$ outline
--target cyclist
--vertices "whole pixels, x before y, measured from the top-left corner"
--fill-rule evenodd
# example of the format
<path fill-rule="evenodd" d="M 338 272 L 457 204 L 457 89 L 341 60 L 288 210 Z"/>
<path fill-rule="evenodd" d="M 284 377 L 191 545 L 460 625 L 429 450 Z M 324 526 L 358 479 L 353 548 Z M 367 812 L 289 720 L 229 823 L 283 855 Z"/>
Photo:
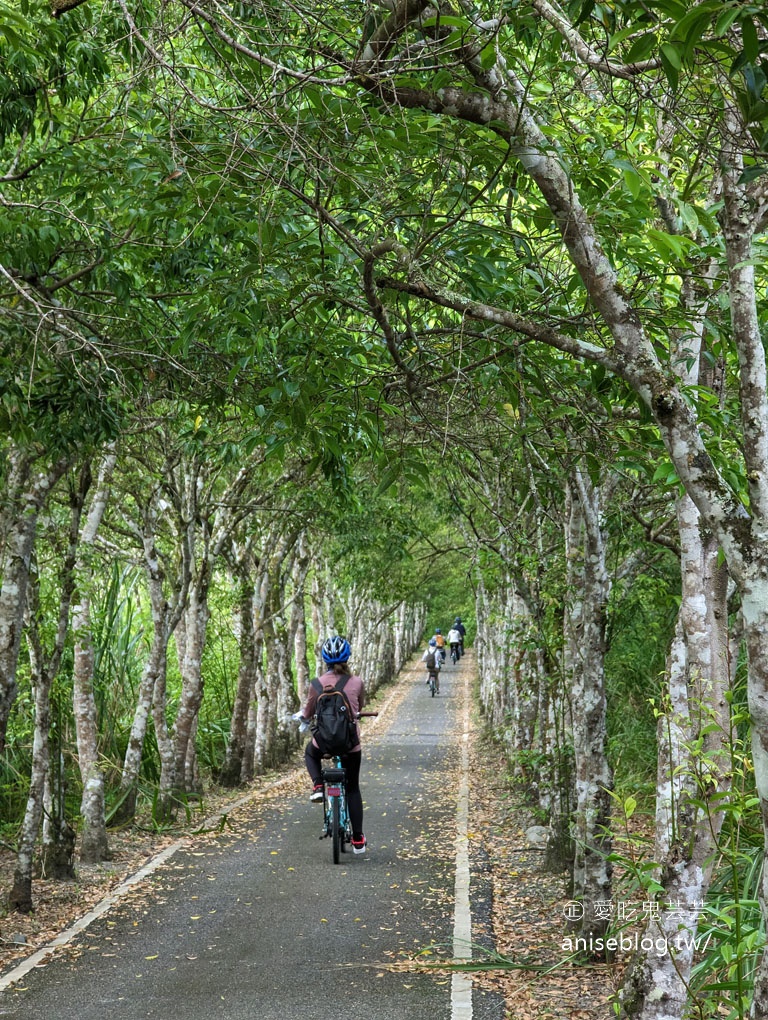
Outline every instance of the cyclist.
<path fill-rule="evenodd" d="M 444 663 L 446 659 L 446 640 L 439 628 L 435 630 L 434 638 L 437 648 L 441 663 Z"/>
<path fill-rule="evenodd" d="M 461 644 L 462 636 L 455 624 L 449 631 L 447 637 L 447 641 L 450 647 L 452 655 L 455 651 L 457 661 L 461 655 Z"/>
<path fill-rule="evenodd" d="M 334 687 L 342 677 L 347 677 L 343 691 L 356 718 L 365 703 L 364 683 L 360 677 L 351 673 L 348 664 L 351 654 L 349 642 L 342 636 L 334 636 L 327 639 L 320 650 L 328 670 L 318 678 L 323 688 Z M 354 854 L 363 854 L 366 849 L 366 839 L 363 832 L 363 802 L 359 782 L 362 754 L 359 723 L 356 722 L 358 742 L 350 752 L 341 757 L 341 764 L 346 772 L 347 803 L 353 832 L 351 843 Z M 318 803 L 323 801 L 322 765 L 322 754 L 314 738 L 305 747 L 305 762 L 313 787 L 310 800 Z M 314 716 L 318 693 L 312 685 L 299 715 L 307 721 Z"/>
<path fill-rule="evenodd" d="M 421 658 L 427 669 L 427 675 L 426 684 L 428 685 L 433 676 L 435 680 L 435 691 L 439 694 L 439 674 L 441 663 L 435 637 L 430 639 L 427 649 Z"/>
<path fill-rule="evenodd" d="M 459 632 L 461 636 L 460 643 L 460 649 L 462 656 L 464 653 L 464 640 L 466 629 L 461 620 L 461 616 L 457 616 L 454 621 L 454 626 Z"/>

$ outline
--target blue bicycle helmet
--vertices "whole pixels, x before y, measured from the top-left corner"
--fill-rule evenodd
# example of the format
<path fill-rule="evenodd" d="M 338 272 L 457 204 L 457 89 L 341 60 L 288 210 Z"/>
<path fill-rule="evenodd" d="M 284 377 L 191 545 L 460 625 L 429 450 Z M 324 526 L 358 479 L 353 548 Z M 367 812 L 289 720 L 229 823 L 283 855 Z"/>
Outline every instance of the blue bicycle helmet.
<path fill-rule="evenodd" d="M 435 630 L 435 634 L 437 635 L 441 635 L 441 631 L 439 628 Z"/>
<path fill-rule="evenodd" d="M 326 664 L 330 665 L 347 662 L 351 655 L 351 648 L 349 643 L 344 637 L 338 636 L 334 636 L 327 639 L 322 646 L 321 653 L 323 659 Z"/>
<path fill-rule="evenodd" d="M 435 647 L 436 645 L 436 640 L 434 637 L 430 639 L 429 644 L 431 647 Z"/>

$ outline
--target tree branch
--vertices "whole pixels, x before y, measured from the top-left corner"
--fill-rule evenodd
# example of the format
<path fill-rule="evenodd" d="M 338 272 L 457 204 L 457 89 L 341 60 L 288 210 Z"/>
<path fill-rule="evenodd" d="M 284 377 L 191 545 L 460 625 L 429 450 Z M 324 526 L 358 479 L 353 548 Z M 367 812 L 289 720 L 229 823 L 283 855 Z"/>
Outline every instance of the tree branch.
<path fill-rule="evenodd" d="M 468 318 L 497 324 L 522 335 L 575 356 L 604 366 L 608 371 L 618 374 L 618 368 L 614 354 L 607 349 L 578 339 L 529 321 L 496 306 L 470 299 L 451 291 L 436 288 L 422 279 L 410 282 L 400 281 L 390 277 L 383 277 L 376 281 L 379 287 L 410 294 L 459 313 Z"/>

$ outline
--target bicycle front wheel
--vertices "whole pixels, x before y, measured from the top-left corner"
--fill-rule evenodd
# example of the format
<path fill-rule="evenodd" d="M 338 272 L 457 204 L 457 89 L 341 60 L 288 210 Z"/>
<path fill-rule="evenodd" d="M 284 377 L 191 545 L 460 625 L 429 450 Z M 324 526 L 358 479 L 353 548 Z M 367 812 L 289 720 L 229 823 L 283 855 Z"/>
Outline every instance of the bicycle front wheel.
<path fill-rule="evenodd" d="M 334 797 L 332 803 L 332 819 L 331 823 L 332 827 L 333 861 L 335 865 L 340 863 L 341 843 L 343 837 L 340 822 L 340 802 L 339 797 Z"/>

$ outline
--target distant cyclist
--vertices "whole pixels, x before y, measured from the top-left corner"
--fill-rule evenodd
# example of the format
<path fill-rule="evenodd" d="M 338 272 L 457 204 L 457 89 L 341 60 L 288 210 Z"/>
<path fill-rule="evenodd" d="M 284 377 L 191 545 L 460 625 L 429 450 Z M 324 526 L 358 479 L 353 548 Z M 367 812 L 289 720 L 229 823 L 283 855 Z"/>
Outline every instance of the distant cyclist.
<path fill-rule="evenodd" d="M 435 631 L 434 638 L 440 659 L 441 663 L 444 663 L 446 659 L 446 639 L 442 634 L 441 629 L 437 628 Z"/>
<path fill-rule="evenodd" d="M 348 664 L 351 653 L 349 642 L 344 637 L 334 636 L 327 639 L 321 648 L 321 656 L 329 669 L 318 679 L 319 693 L 314 682 L 310 686 L 306 701 L 300 712 L 302 719 L 309 720 L 314 717 L 318 696 L 325 689 L 333 689 L 343 680 L 343 694 L 347 699 L 356 718 L 365 703 L 365 692 L 362 678 L 351 673 Z M 341 756 L 341 764 L 346 772 L 347 803 L 353 832 L 352 849 L 355 854 L 363 854 L 366 848 L 366 841 L 363 831 L 363 802 L 359 784 L 359 778 L 362 755 L 359 725 L 356 721 L 358 742 L 349 753 Z M 314 787 L 309 800 L 315 802 L 323 802 L 322 753 L 313 736 L 305 747 L 305 764 Z"/>
<path fill-rule="evenodd" d="M 455 624 L 449 631 L 447 637 L 447 641 L 450 647 L 452 657 L 454 662 L 458 660 L 461 656 L 461 646 L 462 636 Z"/>
<path fill-rule="evenodd" d="M 435 637 L 431 638 L 427 648 L 422 657 L 422 662 L 424 662 L 427 669 L 427 675 L 426 684 L 428 685 L 432 677 L 434 677 L 435 683 L 435 691 L 439 694 L 439 674 L 441 663 Z"/>
<path fill-rule="evenodd" d="M 458 630 L 461 636 L 460 643 L 460 649 L 462 656 L 464 653 L 464 638 L 466 633 L 466 629 L 461 620 L 461 616 L 457 616 L 454 621 L 454 626 L 456 630 Z"/>

